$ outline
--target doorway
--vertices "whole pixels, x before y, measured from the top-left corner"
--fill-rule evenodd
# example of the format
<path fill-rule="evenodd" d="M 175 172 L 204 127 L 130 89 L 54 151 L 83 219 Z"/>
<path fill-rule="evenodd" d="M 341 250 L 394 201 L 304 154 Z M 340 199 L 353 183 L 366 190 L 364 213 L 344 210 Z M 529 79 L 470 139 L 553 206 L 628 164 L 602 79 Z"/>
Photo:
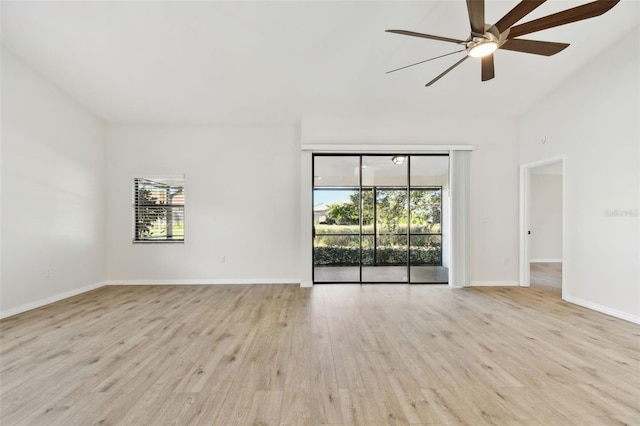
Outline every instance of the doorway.
<path fill-rule="evenodd" d="M 431 283 L 446 284 L 448 280 L 448 183 L 449 157 L 445 154 L 418 155 L 388 154 L 363 155 L 315 154 L 313 158 L 313 283 Z"/>
<path fill-rule="evenodd" d="M 564 244 L 564 200 L 565 196 L 564 157 L 556 157 L 550 159 L 521 166 L 521 285 L 526 286 L 534 285 L 556 290 L 561 293 L 564 282 L 563 276 Z"/>

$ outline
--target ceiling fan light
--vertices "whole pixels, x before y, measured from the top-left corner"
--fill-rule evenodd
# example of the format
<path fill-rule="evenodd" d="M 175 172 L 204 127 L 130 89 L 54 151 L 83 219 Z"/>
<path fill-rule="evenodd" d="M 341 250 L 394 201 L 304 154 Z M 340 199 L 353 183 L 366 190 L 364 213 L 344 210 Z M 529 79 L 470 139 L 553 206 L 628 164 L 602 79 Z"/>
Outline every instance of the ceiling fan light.
<path fill-rule="evenodd" d="M 491 40 L 487 40 L 474 45 L 469 48 L 468 55 L 472 57 L 480 58 L 491 54 L 496 51 L 498 47 L 498 43 Z"/>

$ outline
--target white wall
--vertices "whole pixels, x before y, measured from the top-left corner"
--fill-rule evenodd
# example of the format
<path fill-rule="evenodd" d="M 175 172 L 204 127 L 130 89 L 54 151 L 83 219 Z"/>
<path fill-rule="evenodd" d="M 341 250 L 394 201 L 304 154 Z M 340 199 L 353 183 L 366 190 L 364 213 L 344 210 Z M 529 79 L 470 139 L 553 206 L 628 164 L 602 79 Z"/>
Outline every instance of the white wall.
<path fill-rule="evenodd" d="M 107 129 L 107 158 L 108 276 L 110 282 L 143 282 L 147 283 L 184 282 L 212 283 L 223 282 L 300 282 L 299 263 L 299 225 L 300 193 L 298 132 L 293 126 L 221 127 L 208 126 L 132 125 L 109 125 Z M 132 244 L 132 176 L 145 174 L 185 174 L 185 244 Z"/>
<path fill-rule="evenodd" d="M 517 133 L 515 121 L 507 119 L 474 119 L 467 117 L 438 117 L 388 113 L 380 116 L 368 116 L 355 114 L 308 116 L 301 121 L 302 143 L 391 145 L 414 144 L 437 145 L 448 144 L 457 145 L 464 144 L 475 146 L 471 155 L 471 233 L 470 237 L 471 275 L 471 285 L 518 285 L 518 192 Z"/>
<path fill-rule="evenodd" d="M 1 240 L 2 246 L 0 304 L 1 316 L 7 316 L 99 285 L 105 279 L 104 244 L 104 125 L 100 120 L 75 102 L 9 52 L 2 48 L 2 130 L 1 185 L 2 211 Z"/>
<path fill-rule="evenodd" d="M 639 46 L 640 32 L 637 28 L 619 40 L 569 81 L 554 91 L 552 95 L 523 116 L 520 127 L 519 146 L 519 159 L 522 164 L 566 154 L 565 181 L 566 231 L 564 269 L 563 297 L 570 301 L 640 322 L 640 247 L 638 210 L 639 206 L 640 178 L 639 146 L 640 86 Z M 612 216 L 611 211 L 626 212 L 624 216 Z M 548 137 L 545 144 L 539 143 L 542 136 Z"/>
<path fill-rule="evenodd" d="M 554 174 L 538 174 L 534 172 L 530 177 L 529 229 L 531 232 L 529 257 L 531 261 L 562 261 L 562 175 Z"/>

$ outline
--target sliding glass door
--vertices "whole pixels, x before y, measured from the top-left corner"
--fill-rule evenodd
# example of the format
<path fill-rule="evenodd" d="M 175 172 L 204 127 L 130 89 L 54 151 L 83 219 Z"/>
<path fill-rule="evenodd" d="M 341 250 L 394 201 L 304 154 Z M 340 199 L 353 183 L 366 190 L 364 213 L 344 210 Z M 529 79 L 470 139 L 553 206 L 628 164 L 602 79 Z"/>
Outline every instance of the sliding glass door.
<path fill-rule="evenodd" d="M 448 155 L 313 155 L 314 178 L 313 205 L 313 259 L 315 283 L 349 282 L 360 283 L 447 283 L 448 275 L 443 248 L 446 239 L 443 235 L 443 195 L 448 189 Z"/>

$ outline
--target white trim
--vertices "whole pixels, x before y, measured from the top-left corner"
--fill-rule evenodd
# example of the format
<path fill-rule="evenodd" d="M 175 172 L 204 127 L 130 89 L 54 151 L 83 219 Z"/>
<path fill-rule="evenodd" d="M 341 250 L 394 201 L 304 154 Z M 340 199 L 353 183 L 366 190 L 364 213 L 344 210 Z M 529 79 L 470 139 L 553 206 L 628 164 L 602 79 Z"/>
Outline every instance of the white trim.
<path fill-rule="evenodd" d="M 312 285 L 313 281 L 313 205 L 313 157 L 311 152 L 307 151 L 300 151 L 300 193 L 300 243 L 299 250 L 300 254 L 299 261 L 299 272 L 301 280 L 301 286 L 305 286 Z"/>
<path fill-rule="evenodd" d="M 605 314 L 628 321 L 638 324 L 640 324 L 640 316 L 631 314 L 613 309 L 605 306 L 594 303 L 570 296 L 563 296 L 563 300 L 601 313 Z"/>
<path fill-rule="evenodd" d="M 65 292 L 57 295 L 42 299 L 0 312 L 0 318 L 6 318 L 21 313 L 35 309 L 84 293 L 103 287 L 108 284 L 103 281 Z"/>
<path fill-rule="evenodd" d="M 566 158 L 567 157 L 563 154 L 535 161 L 529 163 L 521 164 L 520 167 L 533 168 L 561 161 L 562 161 L 563 163 Z"/>
<path fill-rule="evenodd" d="M 564 154 L 520 165 L 519 180 L 519 285 L 523 287 L 530 287 L 530 266 L 528 240 L 528 224 L 529 220 L 528 213 L 528 198 L 530 190 L 529 183 L 529 170 L 533 168 L 561 161 L 562 168 L 562 259 L 567 259 L 567 250 L 566 201 L 567 199 L 566 156 Z M 562 267 L 562 277 L 561 277 L 563 296 L 566 282 L 565 272 L 567 268 Z"/>
<path fill-rule="evenodd" d="M 313 287 L 313 282 L 311 281 L 304 281 L 300 283 L 300 287 L 305 288 L 309 288 Z"/>
<path fill-rule="evenodd" d="M 205 285 L 246 284 L 300 284 L 300 280 L 288 278 L 278 279 L 277 278 L 265 279 L 245 278 L 247 279 L 191 279 L 169 280 L 148 279 L 144 280 L 110 280 L 106 282 L 106 285 L 112 285 L 116 286 L 125 285 L 147 285 L 151 286 L 156 285 Z"/>
<path fill-rule="evenodd" d="M 519 286 L 519 282 L 517 281 L 471 281 L 470 284 L 471 287 L 500 286 L 500 287 L 507 286 L 515 286 L 515 287 Z"/>
<path fill-rule="evenodd" d="M 529 188 L 528 170 L 526 166 L 521 165 L 519 171 L 519 257 L 519 278 L 520 286 L 526 287 L 530 287 L 530 269 L 528 259 L 528 225 L 528 215 L 526 211 L 528 204 L 526 200 L 529 193 Z"/>
<path fill-rule="evenodd" d="M 561 263 L 564 261 L 561 259 L 531 259 L 530 258 L 529 263 Z"/>
<path fill-rule="evenodd" d="M 360 145 L 354 144 L 331 144 L 316 143 L 312 144 L 301 144 L 301 151 L 311 151 L 317 153 L 353 153 L 357 154 L 376 153 L 404 153 L 408 154 L 421 153 L 434 153 L 438 152 L 447 153 L 454 150 L 463 151 L 474 151 L 473 145 L 429 145 L 424 144 L 416 145 L 378 145 L 364 144 Z"/>

